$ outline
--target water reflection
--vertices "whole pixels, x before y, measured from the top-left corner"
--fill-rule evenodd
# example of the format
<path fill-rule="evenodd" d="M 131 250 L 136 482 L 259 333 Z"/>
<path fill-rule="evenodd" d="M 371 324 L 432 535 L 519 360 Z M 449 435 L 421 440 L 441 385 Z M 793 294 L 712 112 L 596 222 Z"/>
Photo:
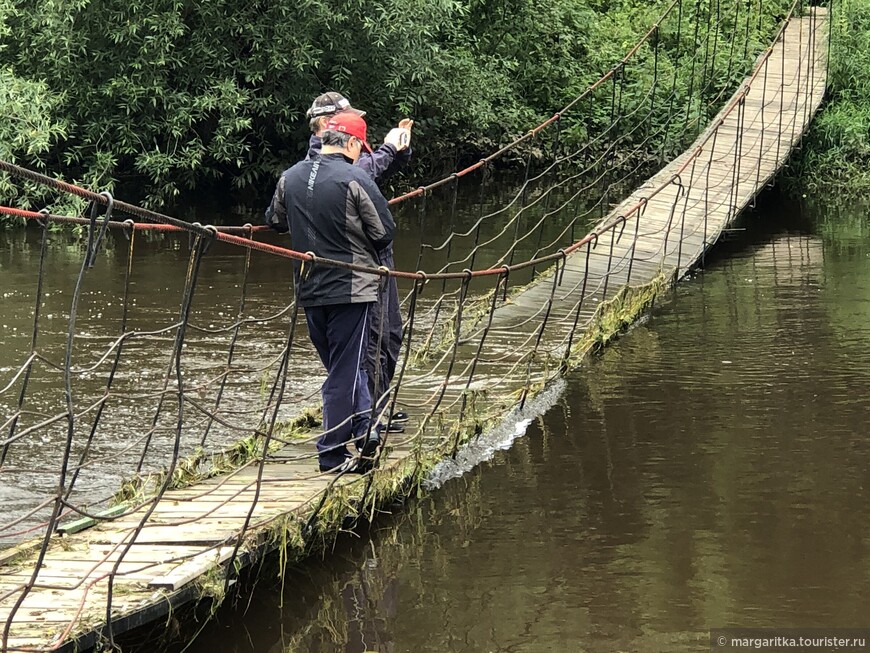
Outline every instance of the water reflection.
<path fill-rule="evenodd" d="M 288 574 L 283 589 L 263 586 L 235 607 L 226 606 L 188 650 L 249 652 L 528 651 L 650 652 L 707 650 L 709 628 L 725 626 L 785 627 L 866 626 L 870 595 L 870 455 L 866 442 L 870 372 L 870 224 L 865 213 L 843 215 L 810 207 L 814 213 L 755 216 L 747 233 L 726 245 L 704 273 L 679 286 L 665 306 L 569 379 L 565 395 L 506 452 L 378 524 L 361 542 L 339 544 L 337 552 Z"/>

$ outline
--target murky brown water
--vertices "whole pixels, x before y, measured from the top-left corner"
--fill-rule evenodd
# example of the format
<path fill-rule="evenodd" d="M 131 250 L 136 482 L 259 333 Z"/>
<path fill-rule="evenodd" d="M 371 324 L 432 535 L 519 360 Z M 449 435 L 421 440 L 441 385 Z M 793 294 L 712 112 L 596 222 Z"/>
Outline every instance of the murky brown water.
<path fill-rule="evenodd" d="M 381 519 L 357 541 L 341 540 L 335 551 L 288 574 L 283 590 L 265 578 L 251 596 L 227 605 L 186 650 L 192 653 L 364 652 L 511 651 L 667 652 L 708 650 L 708 629 L 721 626 L 866 627 L 870 602 L 870 450 L 867 446 L 870 374 L 870 219 L 867 211 L 787 208 L 780 215 L 769 207 L 751 219 L 750 230 L 719 249 L 706 272 L 682 284 L 649 319 L 569 378 L 563 396 L 508 449 L 394 516 Z"/>

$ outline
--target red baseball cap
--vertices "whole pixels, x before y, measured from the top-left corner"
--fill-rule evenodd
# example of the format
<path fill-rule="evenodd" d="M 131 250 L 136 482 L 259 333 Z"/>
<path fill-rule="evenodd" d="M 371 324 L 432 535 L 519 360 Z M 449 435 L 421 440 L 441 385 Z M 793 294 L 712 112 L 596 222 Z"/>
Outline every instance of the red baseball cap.
<path fill-rule="evenodd" d="M 354 113 L 346 111 L 331 116 L 325 128 L 325 129 L 339 132 L 346 133 L 359 139 L 367 152 L 371 153 L 372 149 L 366 139 L 367 127 L 366 123 L 362 117 Z"/>

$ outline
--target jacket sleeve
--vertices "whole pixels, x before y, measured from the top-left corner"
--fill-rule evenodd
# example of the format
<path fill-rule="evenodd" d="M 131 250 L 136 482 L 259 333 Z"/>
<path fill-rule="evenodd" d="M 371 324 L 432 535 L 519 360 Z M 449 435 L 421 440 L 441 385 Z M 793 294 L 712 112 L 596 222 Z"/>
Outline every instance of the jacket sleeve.
<path fill-rule="evenodd" d="M 265 212 L 265 223 L 274 230 L 280 233 L 289 233 L 289 226 L 285 198 L 285 176 L 283 173 L 278 181 L 272 200 Z"/>
<path fill-rule="evenodd" d="M 388 177 L 403 168 L 407 166 L 410 162 L 412 154 L 412 149 L 410 146 L 398 152 L 395 158 L 392 166 L 387 172 L 387 177 Z"/>
<path fill-rule="evenodd" d="M 392 242 L 395 230 L 395 224 L 386 200 L 374 182 L 364 176 L 360 175 L 358 180 L 353 181 L 350 186 L 362 224 L 364 233 L 372 242 L 377 250 L 381 250 Z"/>
<path fill-rule="evenodd" d="M 386 180 L 401 168 L 406 165 L 410 157 L 410 148 L 398 152 L 392 144 L 384 144 L 370 154 L 366 153 L 362 154 L 357 163 L 358 167 L 368 174 L 378 185 Z"/>

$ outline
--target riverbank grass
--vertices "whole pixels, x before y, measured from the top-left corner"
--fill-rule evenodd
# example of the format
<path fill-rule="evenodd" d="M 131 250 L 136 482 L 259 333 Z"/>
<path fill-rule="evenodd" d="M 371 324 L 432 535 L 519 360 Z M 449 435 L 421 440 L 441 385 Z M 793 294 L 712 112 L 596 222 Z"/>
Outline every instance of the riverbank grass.
<path fill-rule="evenodd" d="M 870 157 L 870 39 L 870 0 L 841 0 L 834 4 L 829 65 L 829 99 L 823 109 L 815 118 L 805 141 L 802 153 L 794 162 L 783 180 L 789 190 L 806 195 L 812 193 L 837 193 L 857 196 L 870 192 L 870 168 L 866 165 Z"/>

